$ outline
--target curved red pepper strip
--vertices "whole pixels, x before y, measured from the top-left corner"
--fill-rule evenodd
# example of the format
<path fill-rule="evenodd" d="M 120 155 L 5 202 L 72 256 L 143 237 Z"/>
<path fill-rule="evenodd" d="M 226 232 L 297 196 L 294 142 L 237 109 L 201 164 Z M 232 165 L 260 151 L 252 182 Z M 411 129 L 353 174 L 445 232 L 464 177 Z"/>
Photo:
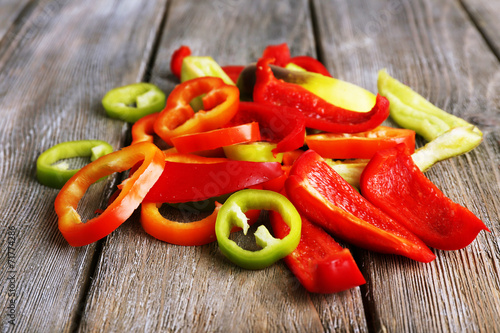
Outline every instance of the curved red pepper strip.
<path fill-rule="evenodd" d="M 139 205 L 146 194 L 161 175 L 165 164 L 163 153 L 152 143 L 139 143 L 135 145 L 129 146 L 104 156 L 92 162 L 81 169 L 70 179 L 60 191 L 55 201 L 55 209 L 59 219 L 58 224 L 61 232 L 71 246 L 83 246 L 96 241 L 108 235 L 124 222 L 134 211 Z M 141 165 L 128 179 L 124 184 L 118 196 L 99 216 L 82 223 L 80 216 L 77 212 L 78 204 L 88 188 L 96 181 L 115 172 L 122 172 L 128 170 L 137 163 L 142 161 Z"/>
<path fill-rule="evenodd" d="M 250 122 L 244 124 L 221 128 L 210 131 L 203 132 L 179 136 L 172 138 L 172 142 L 179 153 L 189 153 L 210 150 L 235 144 L 259 141 L 261 140 L 261 136 L 258 122 Z"/>
<path fill-rule="evenodd" d="M 330 235 L 321 228 L 315 225 L 301 215 L 302 221 L 301 238 L 299 244 L 295 250 L 283 259 L 289 268 L 299 281 L 309 292 L 316 293 L 334 293 L 349 289 L 366 283 L 366 282 L 349 250 L 340 246 Z M 270 221 L 274 235 L 281 239 L 289 233 L 289 228 L 284 222 L 279 214 L 272 211 L 270 213 Z"/>
<path fill-rule="evenodd" d="M 171 71 L 176 77 L 180 79 L 181 75 L 182 68 L 182 64 L 185 57 L 191 55 L 191 51 L 189 47 L 184 45 L 183 45 L 173 52 L 171 59 L 170 65 Z"/>
<path fill-rule="evenodd" d="M 262 57 L 265 58 L 275 59 L 274 64 L 281 67 L 285 67 L 290 61 L 291 58 L 289 49 L 287 43 L 281 43 L 283 44 L 273 45 L 269 45 L 265 48 L 263 52 Z"/>
<path fill-rule="evenodd" d="M 285 183 L 286 194 L 299 211 L 314 223 L 322 227 L 331 234 L 359 247 L 383 253 L 399 254 L 421 262 L 429 262 L 435 259 L 435 255 L 431 251 L 420 239 L 401 224 L 391 218 L 363 197 L 337 173 L 314 151 L 308 150 L 296 160 Z"/>
<path fill-rule="evenodd" d="M 276 162 L 258 162 L 236 161 L 230 160 L 226 162 L 204 164 L 206 163 L 183 163 L 166 161 L 164 171 L 158 180 L 145 197 L 144 202 L 148 202 L 163 203 L 163 202 L 174 203 L 205 200 L 220 195 L 234 192 L 248 187 L 254 185 L 260 184 L 272 179 L 276 178 L 282 175 L 281 164 Z"/>
<path fill-rule="evenodd" d="M 154 125 L 160 113 L 154 113 L 143 117 L 133 124 L 131 131 L 132 137 L 132 143 L 130 144 L 135 144 L 141 142 L 147 142 L 154 143 Z"/>
<path fill-rule="evenodd" d="M 293 107 L 302 112 L 305 117 L 305 123 L 306 127 L 335 133 L 356 133 L 370 130 L 380 125 L 389 115 L 389 101 L 384 97 L 377 95 L 375 104 L 371 111 L 367 112 L 357 112 L 344 109 L 331 104 L 300 86 L 295 84 L 289 83 L 276 79 L 269 65 L 274 60 L 263 58 L 257 62 L 256 77 L 256 82 L 253 93 L 253 101 L 281 106 Z"/>
<path fill-rule="evenodd" d="M 321 74 L 325 76 L 332 77 L 332 76 L 327 69 L 321 62 L 314 58 L 309 56 L 295 56 L 290 59 L 290 63 L 292 63 L 310 72 Z"/>
<path fill-rule="evenodd" d="M 249 122 L 255 121 L 259 123 L 262 140 L 269 141 L 277 144 L 276 148 L 272 150 L 274 154 L 294 150 L 304 145 L 305 129 L 305 120 L 301 113 L 293 108 L 287 107 L 283 107 L 267 104 L 251 102 L 240 102 L 238 112 L 230 122 L 231 126 L 238 124 L 243 124 Z"/>
<path fill-rule="evenodd" d="M 481 230 L 489 231 L 485 224 L 470 211 L 447 197 L 432 183 L 414 163 L 410 154 L 406 151 L 404 145 L 401 144 L 393 148 L 382 150 L 375 154 L 363 171 L 360 182 L 361 191 L 365 197 L 382 210 L 414 233 L 429 246 L 443 250 L 457 250 L 465 247 L 473 241 Z"/>

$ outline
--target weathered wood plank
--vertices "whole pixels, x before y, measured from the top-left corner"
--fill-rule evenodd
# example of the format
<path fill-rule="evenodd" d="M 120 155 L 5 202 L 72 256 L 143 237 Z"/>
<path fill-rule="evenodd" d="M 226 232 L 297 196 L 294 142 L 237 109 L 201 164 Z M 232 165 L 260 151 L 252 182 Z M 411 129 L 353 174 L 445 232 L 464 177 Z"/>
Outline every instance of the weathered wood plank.
<path fill-rule="evenodd" d="M 488 43 L 498 57 L 500 57 L 500 37 L 498 33 L 500 30 L 500 23 L 498 19 L 500 15 L 500 2 L 496 1 L 474 0 L 461 0 L 462 4 L 471 17 L 471 18 L 481 32 Z"/>
<path fill-rule="evenodd" d="M 30 5 L 34 5 L 32 0 L 26 0 L 22 1 L 14 0 L 4 0 L 0 5 L 0 41 L 3 43 L 10 43 L 15 37 L 16 26 L 22 26 L 25 21 L 28 20 L 27 14 L 23 11 L 29 12 Z"/>
<path fill-rule="evenodd" d="M 59 233 L 53 204 L 57 191 L 38 184 L 35 177 L 35 162 L 40 153 L 58 142 L 82 139 L 103 139 L 118 149 L 123 143 L 127 126 L 122 122 L 107 118 L 100 104 L 103 94 L 112 87 L 141 80 L 164 9 L 164 1 L 131 1 L 127 2 L 105 1 L 94 2 L 57 0 L 53 1 L 40 1 L 11 43 L 2 45 L 0 64 L 0 169 L 0 219 L 2 234 L 0 245 L 2 256 L 13 255 L 12 268 L 0 270 L 1 296 L 0 300 L 2 331 L 32 332 L 39 331 L 69 331 L 81 313 L 79 304 L 86 289 L 96 245 L 80 248 L 71 248 Z M 91 189 L 79 209 L 85 218 L 108 199 L 111 181 L 101 182 Z M 8 230 L 14 230 L 14 238 L 8 239 Z M 15 325 L 9 323 L 11 313 L 13 317 Z"/>
<path fill-rule="evenodd" d="M 366 331 L 361 292 L 357 289 L 334 295 L 311 295 L 304 291 L 282 262 L 262 271 L 245 271 L 229 263 L 219 252 L 216 244 L 198 247 L 180 247 L 163 243 L 144 234 L 136 216 L 106 239 L 93 283 L 80 330 L 84 332 L 104 329 L 150 331 L 226 331 L 230 332 L 253 331 L 286 331 L 315 332 L 327 330 Z M 234 0 L 208 2 L 186 1 L 173 1 L 170 6 L 161 44 L 152 73 L 152 81 L 167 91 L 171 90 L 176 82 L 170 73 L 169 62 L 171 53 L 182 44 L 190 45 L 195 55 L 211 55 L 221 64 L 245 64 L 256 60 L 266 45 L 288 42 L 293 54 L 315 54 L 308 1 L 254 1 Z"/>
<path fill-rule="evenodd" d="M 490 234 L 482 232 L 473 244 L 463 250 L 450 252 L 436 251 L 437 259 L 429 264 L 421 264 L 402 258 L 361 251 L 358 258 L 369 284 L 365 287 L 367 298 L 367 315 L 370 328 L 377 331 L 401 332 L 414 331 L 419 332 L 496 331 L 500 330 L 499 321 L 490 319 L 500 316 L 500 249 L 498 244 L 500 203 L 498 194 L 500 188 L 499 157 L 500 101 L 496 95 L 500 82 L 500 65 L 459 4 L 451 1 L 400 1 L 314 1 L 314 11 L 317 17 L 321 55 L 335 76 L 358 84 L 376 92 L 377 71 L 385 67 L 392 75 L 409 85 L 440 107 L 477 125 L 485 134 L 482 145 L 470 153 L 439 164 L 428 172 L 428 176 L 451 198 L 472 210 L 492 230 Z"/>

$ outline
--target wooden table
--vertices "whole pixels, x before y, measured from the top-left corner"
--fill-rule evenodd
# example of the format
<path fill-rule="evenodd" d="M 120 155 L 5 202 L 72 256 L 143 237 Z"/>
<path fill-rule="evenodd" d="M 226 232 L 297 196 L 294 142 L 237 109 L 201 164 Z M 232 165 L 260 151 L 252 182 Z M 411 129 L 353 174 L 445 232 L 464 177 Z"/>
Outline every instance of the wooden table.
<path fill-rule="evenodd" d="M 254 1 L 236 0 L 202 1 L 130 0 L 114 1 L 50 0 L 0 0 L 0 160 L 1 328 L 3 332 L 49 332 L 68 331 L 97 332 L 150 332 L 159 331 L 210 332 L 283 331 L 292 332 L 343 331 L 366 332 L 500 332 L 500 193 L 500 34 L 500 2 L 487 0 L 386 0 L 325 0 Z M 245 271 L 227 262 L 215 244 L 198 247 L 179 247 L 158 241 L 143 232 L 136 214 L 104 240 L 78 249 L 68 245 L 58 230 L 53 204 L 58 191 L 37 183 L 35 162 L 40 153 L 57 143 L 70 140 L 99 139 L 110 142 L 116 150 L 128 144 L 130 125 L 107 117 L 100 103 L 105 92 L 114 87 L 141 81 L 151 81 L 168 93 L 178 83 L 169 70 L 170 54 L 182 44 L 189 45 L 195 55 L 210 55 L 223 65 L 251 63 L 257 59 L 266 45 L 287 42 L 293 55 L 311 55 L 321 59 L 335 76 L 376 92 L 377 70 L 384 68 L 438 106 L 477 125 L 484 133 L 484 142 L 471 153 L 440 163 L 426 173 L 449 197 L 472 210 L 490 228 L 491 233 L 482 232 L 470 246 L 457 252 L 435 251 L 438 259 L 426 265 L 399 256 L 383 255 L 350 247 L 368 283 L 364 286 L 333 295 L 310 294 L 304 290 L 282 262 L 260 271 Z M 92 186 L 79 209 L 83 217 L 104 206 L 118 180 L 119 176 Z"/>

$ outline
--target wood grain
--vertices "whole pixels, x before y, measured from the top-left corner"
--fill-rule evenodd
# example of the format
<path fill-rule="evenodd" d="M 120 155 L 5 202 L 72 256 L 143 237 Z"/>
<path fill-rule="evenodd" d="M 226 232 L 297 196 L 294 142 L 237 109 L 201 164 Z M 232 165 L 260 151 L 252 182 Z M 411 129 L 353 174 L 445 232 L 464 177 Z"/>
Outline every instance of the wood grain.
<path fill-rule="evenodd" d="M 260 271 L 246 271 L 228 262 L 221 254 L 215 244 L 198 247 L 185 247 L 169 245 L 154 239 L 143 232 L 136 216 L 109 237 L 106 241 L 91 288 L 89 302 L 82 321 L 81 332 L 98 331 L 111 327 L 119 331 L 132 328 L 139 331 L 247 332 L 254 331 L 321 332 L 325 330 L 366 331 L 361 292 L 357 289 L 334 295 L 312 295 L 306 292 L 282 262 Z M 171 53 L 182 44 L 190 46 L 194 55 L 211 55 L 221 64 L 244 64 L 255 61 L 268 44 L 288 43 L 293 54 L 309 54 L 315 56 L 310 13 L 307 1 L 235 1 L 208 2 L 178 1 L 171 2 L 156 62 L 151 73 L 152 81 L 167 91 L 177 83 L 169 72 L 169 62 Z"/>
<path fill-rule="evenodd" d="M 498 19 L 500 12 L 500 4 L 498 1 L 476 0 L 460 0 L 465 9 L 469 14 L 472 20 L 476 25 L 491 48 L 498 57 L 500 57 L 500 37 L 498 33 L 500 30 L 500 23 Z"/>
<path fill-rule="evenodd" d="M 141 80 L 156 35 L 154 23 L 160 23 L 164 6 L 163 2 L 135 1 L 121 5 L 114 1 L 89 2 L 56 0 L 58 1 L 40 1 L 30 12 L 12 43 L 2 45 L 0 64 L 0 161 L 0 221 L 2 229 L 1 250 L 7 251 L 7 227 L 14 227 L 16 231 L 14 246 L 15 264 L 15 298 L 4 297 L 7 293 L 7 280 L 11 273 L 2 269 L 0 273 L 2 284 L 0 303 L 1 309 L 2 331 L 69 331 L 81 312 L 79 305 L 87 284 L 96 245 L 72 249 L 59 232 L 53 204 L 57 191 L 37 184 L 35 163 L 39 153 L 62 141 L 85 139 L 103 139 L 118 149 L 123 143 L 127 126 L 122 122 L 109 119 L 100 105 L 103 94 L 112 87 Z M 106 202 L 113 179 L 94 185 L 79 208 L 84 219 L 91 216 L 92 212 Z M 15 303 L 15 326 L 7 322 L 7 305 L 11 298 Z"/>
<path fill-rule="evenodd" d="M 475 242 L 464 250 L 450 252 L 436 251 L 437 259 L 429 264 L 419 264 L 406 259 L 361 251 L 358 258 L 369 281 L 365 288 L 369 327 L 376 331 L 402 332 L 413 331 L 421 332 L 498 331 L 500 323 L 488 316 L 497 317 L 500 313 L 499 250 L 498 246 L 499 196 L 500 182 L 498 165 L 500 104 L 493 91 L 498 91 L 500 76 L 498 60 L 458 4 L 450 1 L 385 1 L 373 2 L 315 1 L 314 5 L 319 33 L 318 42 L 322 57 L 335 76 L 358 84 L 376 92 L 377 70 L 387 68 L 390 74 L 412 87 L 436 105 L 477 125 L 484 133 L 484 143 L 473 152 L 441 163 L 430 170 L 427 174 L 449 197 L 472 210 L 491 229 L 491 233 L 481 232 Z"/>

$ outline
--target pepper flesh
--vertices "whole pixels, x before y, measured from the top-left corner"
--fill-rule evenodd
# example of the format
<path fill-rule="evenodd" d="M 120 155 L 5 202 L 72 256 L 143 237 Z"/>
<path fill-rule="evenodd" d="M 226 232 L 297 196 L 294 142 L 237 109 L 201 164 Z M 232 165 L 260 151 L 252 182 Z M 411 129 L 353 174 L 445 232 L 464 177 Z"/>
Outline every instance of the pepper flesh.
<path fill-rule="evenodd" d="M 443 250 L 458 250 L 470 244 L 481 230 L 489 231 L 482 221 L 466 208 L 454 202 L 443 194 L 419 169 L 414 163 L 411 157 L 400 145 L 393 148 L 380 151 L 372 158 L 363 171 L 360 182 L 362 194 L 375 205 L 410 230 L 425 242 L 428 246 Z"/>
<path fill-rule="evenodd" d="M 301 221 L 300 216 L 295 208 L 286 197 L 273 191 L 248 189 L 237 192 L 230 197 L 228 199 L 221 208 L 217 217 L 216 226 L 216 234 L 219 247 L 222 253 L 230 260 L 241 267 L 248 269 L 261 269 L 269 266 L 278 260 L 291 253 L 297 246 L 300 240 L 301 230 Z M 263 249 L 256 251 L 251 251 L 243 249 L 235 242 L 228 238 L 230 233 L 234 226 L 241 227 L 245 235 L 249 227 L 246 216 L 243 214 L 250 209 L 256 209 L 271 210 L 279 212 L 286 224 L 290 227 L 290 231 L 288 235 L 282 239 L 277 239 L 272 236 L 264 225 L 259 226 L 254 234 L 257 244 Z"/>
<path fill-rule="evenodd" d="M 181 77 L 182 66 L 184 58 L 191 55 L 191 50 L 188 46 L 182 45 L 179 48 L 173 52 L 170 65 L 171 71 L 179 80 Z"/>
<path fill-rule="evenodd" d="M 171 139 L 176 136 L 212 130 L 221 127 L 231 120 L 238 110 L 239 100 L 239 93 L 238 88 L 224 83 L 221 78 L 213 77 L 200 77 L 182 83 L 176 86 L 167 99 L 167 103 L 165 108 L 160 114 L 154 125 L 155 132 L 169 145 L 173 145 Z M 205 110 L 201 110 L 195 113 L 189 102 L 202 94 L 206 94 L 202 98 Z"/>
<path fill-rule="evenodd" d="M 310 292 L 315 293 L 334 293 L 349 289 L 366 283 L 366 282 L 359 269 L 348 248 L 343 248 L 326 232 L 321 228 L 313 224 L 303 216 L 301 216 L 302 225 L 301 232 L 301 238 L 298 246 L 294 251 L 284 258 L 284 261 L 303 286 Z M 288 234 L 289 230 L 288 226 L 284 223 L 280 215 L 274 212 L 270 212 L 270 219 L 273 231 L 277 237 L 282 238 Z"/>
<path fill-rule="evenodd" d="M 165 105 L 166 95 L 156 85 L 142 82 L 119 87 L 111 90 L 102 98 L 102 104 L 109 117 L 120 119 L 127 122 L 134 123 L 141 118 L 147 115 L 161 111 Z"/>
<path fill-rule="evenodd" d="M 58 189 L 62 188 L 64 185 L 79 169 L 70 169 L 66 163 L 54 164 L 58 161 L 65 159 L 76 157 L 90 157 L 90 161 L 93 161 L 100 157 L 112 152 L 114 148 L 106 142 L 99 140 L 80 140 L 76 141 L 71 141 L 60 143 L 44 151 L 37 159 L 37 178 L 40 183 L 47 186 Z"/>
<path fill-rule="evenodd" d="M 275 154 L 296 149 L 302 147 L 304 143 L 305 131 L 305 120 L 301 113 L 293 108 L 287 107 L 281 107 L 273 105 L 251 102 L 240 102 L 238 111 L 228 125 L 240 124 L 255 121 L 259 123 L 262 139 L 266 141 L 277 143 L 277 145 L 273 152 Z"/>
<path fill-rule="evenodd" d="M 229 160 L 225 162 L 213 163 L 183 163 L 166 161 L 164 171 L 158 180 L 145 197 L 144 202 L 153 202 L 157 203 L 164 202 L 173 203 L 204 200 L 216 196 L 233 192 L 274 179 L 282 175 L 281 165 L 276 162 L 265 162 L 261 163 L 257 162 L 235 161 Z M 190 177 L 186 177 L 186 175 L 197 175 Z"/>
<path fill-rule="evenodd" d="M 145 142 L 126 147 L 118 151 L 105 155 L 82 168 L 67 182 L 57 195 L 54 206 L 59 219 L 58 221 L 59 229 L 70 245 L 75 246 L 83 246 L 96 241 L 108 235 L 124 222 L 134 211 L 142 201 L 146 194 L 162 173 L 164 165 L 164 154 L 153 144 Z M 124 183 L 118 196 L 100 215 L 83 223 L 77 211 L 77 205 L 91 184 L 103 177 L 114 173 L 128 170 L 139 162 L 143 162 L 140 166 Z"/>
<path fill-rule="evenodd" d="M 283 106 L 293 107 L 301 111 L 305 118 L 305 123 L 306 127 L 335 133 L 353 133 L 365 131 L 372 129 L 380 125 L 389 116 L 389 103 L 386 98 L 379 95 L 376 96 L 375 104 L 370 111 L 366 112 L 351 111 L 329 103 L 302 87 L 298 85 L 278 80 L 274 76 L 272 71 L 269 65 L 273 59 L 262 58 L 257 64 L 256 75 L 256 83 L 253 92 L 253 99 L 257 102 Z"/>
<path fill-rule="evenodd" d="M 143 203 L 141 209 L 141 224 L 145 232 L 158 239 L 172 244 L 184 246 L 196 246 L 208 244 L 216 240 L 215 227 L 216 220 L 221 204 L 217 203 L 212 213 L 208 216 L 196 221 L 184 222 L 180 222 L 168 219 L 161 215 L 159 208 L 162 204 L 152 203 Z M 249 219 L 249 224 L 255 223 L 260 212 L 255 210 L 251 210 L 246 214 Z"/>
<path fill-rule="evenodd" d="M 414 130 L 418 134 L 428 141 L 431 141 L 452 128 L 457 127 L 467 127 L 472 125 L 466 121 L 449 113 L 435 106 L 409 87 L 405 85 L 389 75 L 385 70 L 379 70 L 377 85 L 380 94 L 386 97 L 390 102 L 390 114 L 392 119 L 402 127 Z M 474 130 L 480 133 L 479 129 L 474 128 Z"/>
<path fill-rule="evenodd" d="M 261 138 L 259 129 L 259 125 L 256 121 L 250 123 L 217 129 L 210 131 L 198 133 L 183 135 L 172 138 L 172 142 L 179 153 L 187 153 L 210 150 L 226 146 L 242 143 L 259 141 Z"/>
<path fill-rule="evenodd" d="M 418 261 L 427 262 L 434 260 L 435 256 L 425 244 L 406 228 L 388 216 L 364 198 L 323 160 L 315 151 L 308 150 L 299 157 L 293 165 L 285 185 L 287 195 L 300 212 L 314 223 L 322 227 L 331 234 L 359 247 L 383 253 L 399 254 Z"/>
<path fill-rule="evenodd" d="M 344 133 L 340 134 L 334 133 L 326 133 L 314 134 L 306 136 L 305 141 L 309 148 L 315 151 L 324 158 L 341 159 L 352 159 L 356 158 L 363 159 L 370 159 L 378 150 L 391 147 L 401 143 L 405 145 L 409 152 L 413 153 L 415 149 L 415 133 L 413 130 L 394 128 L 383 126 L 378 126 L 377 128 L 363 132 L 350 134 Z"/>

